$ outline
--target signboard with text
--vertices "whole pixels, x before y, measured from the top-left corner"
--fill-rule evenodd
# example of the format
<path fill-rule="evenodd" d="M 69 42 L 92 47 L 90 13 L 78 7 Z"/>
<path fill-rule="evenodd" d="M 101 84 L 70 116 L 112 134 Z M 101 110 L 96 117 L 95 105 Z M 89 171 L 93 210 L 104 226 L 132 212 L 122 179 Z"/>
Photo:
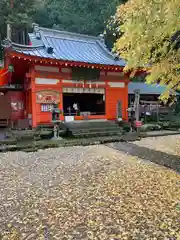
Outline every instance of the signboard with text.
<path fill-rule="evenodd" d="M 105 93 L 105 89 L 101 88 L 76 88 L 67 87 L 63 88 L 63 93 L 88 93 L 99 94 L 103 94 Z"/>
<path fill-rule="evenodd" d="M 56 104 L 60 102 L 60 96 L 59 92 L 52 90 L 42 90 L 44 91 L 40 91 L 36 93 L 36 103 L 43 104 L 45 104 L 56 103 Z"/>

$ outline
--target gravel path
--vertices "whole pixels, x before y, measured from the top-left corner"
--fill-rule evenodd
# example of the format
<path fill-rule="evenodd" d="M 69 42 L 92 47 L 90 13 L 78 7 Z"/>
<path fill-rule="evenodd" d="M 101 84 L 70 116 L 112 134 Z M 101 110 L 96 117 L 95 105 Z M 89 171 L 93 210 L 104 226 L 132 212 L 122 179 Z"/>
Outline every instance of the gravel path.
<path fill-rule="evenodd" d="M 51 149 L 41 151 L 34 153 L 27 153 L 17 152 L 0 154 L 0 239 L 21 240 L 52 240 L 56 239 L 61 240 L 91 240 L 124 240 L 128 239 L 141 240 L 153 240 L 178 239 L 179 234 L 178 229 L 179 224 L 178 219 L 180 204 L 180 176 L 173 171 L 149 162 L 147 163 L 136 157 L 132 157 L 122 152 L 117 151 L 101 145 L 97 146 L 67 148 Z"/>
<path fill-rule="evenodd" d="M 139 145 L 137 146 L 147 147 L 151 149 L 153 149 L 164 152 L 171 154 L 177 155 L 180 156 L 180 135 L 169 135 L 171 136 L 156 137 L 144 138 L 140 141 L 137 141 L 133 143 Z"/>
<path fill-rule="evenodd" d="M 180 152 L 179 154 L 178 150 L 180 147 L 179 138 L 176 136 L 172 137 L 170 135 L 168 140 L 168 137 L 158 137 L 141 139 L 141 141 L 125 142 L 118 142 L 106 144 L 109 147 L 128 154 L 130 156 L 143 159 L 144 160 L 149 162 L 150 161 L 169 168 L 174 170 L 180 173 Z"/>

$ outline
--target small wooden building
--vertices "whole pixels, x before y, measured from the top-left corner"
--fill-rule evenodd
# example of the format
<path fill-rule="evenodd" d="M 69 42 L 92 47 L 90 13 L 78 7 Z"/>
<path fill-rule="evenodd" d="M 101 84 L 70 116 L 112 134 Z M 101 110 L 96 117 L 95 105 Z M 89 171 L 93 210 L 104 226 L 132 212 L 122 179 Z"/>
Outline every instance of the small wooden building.
<path fill-rule="evenodd" d="M 0 77 L 1 92 L 8 93 L 13 96 L 11 104 L 13 110 L 16 114 L 14 120 L 23 119 L 27 119 L 33 128 L 40 124 L 49 123 L 52 119 L 52 115 L 51 111 L 53 103 L 57 103 L 61 112 L 60 117 L 61 121 L 71 121 L 82 120 L 86 114 L 86 119 L 100 119 L 115 120 L 118 116 L 122 116 L 123 120 L 127 120 L 128 96 L 128 84 L 129 80 L 128 76 L 124 75 L 123 70 L 125 63 L 123 59 L 117 59 L 106 47 L 102 38 L 42 28 L 35 26 L 33 33 L 29 34 L 30 42 L 28 46 L 5 42 L 4 46 L 5 50 L 5 72 L 11 65 L 12 71 Z M 73 108 L 74 104 L 78 105 L 78 112 Z"/>
<path fill-rule="evenodd" d="M 159 100 L 160 95 L 164 93 L 167 89 L 167 88 L 168 87 L 157 84 L 149 84 L 141 82 L 130 82 L 128 85 L 128 89 L 129 97 L 128 104 L 130 105 L 134 102 L 135 98 L 135 91 L 139 89 L 140 97 L 140 102 L 139 111 L 140 117 L 146 110 L 146 112 L 151 113 L 151 119 L 158 120 L 160 115 L 166 115 L 173 112 L 175 109 L 177 104 L 179 104 L 179 93 L 177 92 L 176 91 L 177 103 L 173 104 L 174 105 L 165 104 Z"/>
<path fill-rule="evenodd" d="M 164 93 L 167 89 L 166 90 L 166 86 L 164 86 L 157 84 L 149 84 L 141 82 L 130 82 L 128 86 L 129 101 L 129 105 L 132 102 L 134 102 L 135 96 L 135 95 L 134 91 L 138 89 L 140 93 L 140 101 L 158 101 L 160 95 Z"/>

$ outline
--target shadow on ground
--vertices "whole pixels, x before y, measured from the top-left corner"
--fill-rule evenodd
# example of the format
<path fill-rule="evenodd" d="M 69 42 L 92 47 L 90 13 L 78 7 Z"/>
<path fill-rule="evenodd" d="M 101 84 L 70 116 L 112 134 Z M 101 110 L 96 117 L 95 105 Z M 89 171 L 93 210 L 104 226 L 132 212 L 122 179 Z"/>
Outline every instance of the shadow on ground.
<path fill-rule="evenodd" d="M 133 156 L 139 157 L 139 158 L 159 164 L 172 169 L 178 172 L 180 172 L 180 156 L 173 155 L 159 151 L 136 145 L 136 144 L 131 143 L 127 142 L 122 142 L 120 143 L 114 143 L 106 144 L 106 146 L 113 148 L 120 151 L 125 152 Z"/>

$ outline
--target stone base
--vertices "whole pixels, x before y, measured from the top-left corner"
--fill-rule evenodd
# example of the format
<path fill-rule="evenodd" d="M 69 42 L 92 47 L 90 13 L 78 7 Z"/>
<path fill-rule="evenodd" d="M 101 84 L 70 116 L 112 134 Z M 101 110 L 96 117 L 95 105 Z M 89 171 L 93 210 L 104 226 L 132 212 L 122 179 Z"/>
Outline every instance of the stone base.
<path fill-rule="evenodd" d="M 50 139 L 55 141 L 59 140 L 63 140 L 63 138 L 61 137 L 54 137 Z"/>

